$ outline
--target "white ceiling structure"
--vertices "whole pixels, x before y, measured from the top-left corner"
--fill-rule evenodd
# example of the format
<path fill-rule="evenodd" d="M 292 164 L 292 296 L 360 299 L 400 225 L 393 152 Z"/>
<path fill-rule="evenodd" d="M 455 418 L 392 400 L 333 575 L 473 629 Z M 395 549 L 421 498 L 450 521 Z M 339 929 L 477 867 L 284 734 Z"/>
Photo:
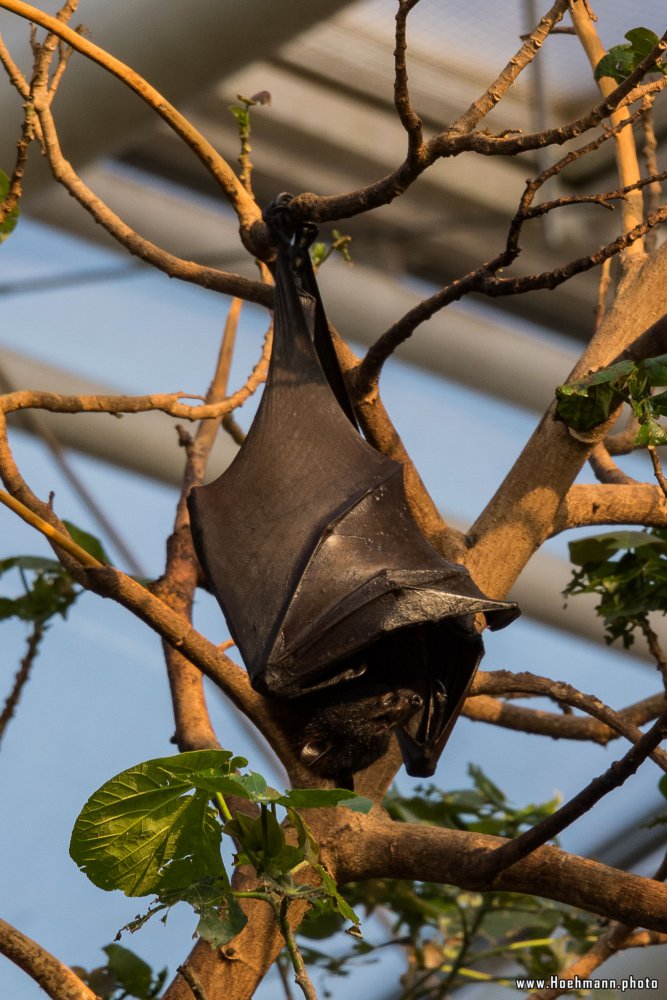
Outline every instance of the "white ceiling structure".
<path fill-rule="evenodd" d="M 169 0 L 81 0 L 80 15 L 95 42 L 135 68 L 193 119 L 198 128 L 231 160 L 237 155 L 237 131 L 227 108 L 237 95 L 270 90 L 272 103 L 253 114 L 254 186 L 264 205 L 281 190 L 339 193 L 384 175 L 404 157 L 404 135 L 392 107 L 393 1 L 299 0 L 191 0 L 186 6 Z M 353 342 L 368 344 L 418 299 L 422 289 L 445 283 L 499 251 L 525 180 L 546 162 L 529 155 L 513 160 L 467 156 L 439 164 L 403 198 L 368 217 L 337 224 L 352 235 L 353 269 L 334 259 L 322 269 L 321 285 L 330 318 Z M 68 69 L 55 109 L 63 150 L 91 187 L 143 235 L 180 256 L 253 275 L 253 264 L 240 248 L 234 219 L 197 161 L 143 105 L 97 67 L 76 56 Z M 591 326 L 598 277 L 590 272 L 549 293 L 455 306 L 434 318 L 401 348 L 398 358 L 441 380 L 443 394 L 454 384 L 533 419 L 549 403 L 554 386 L 565 379 Z M 534 0 L 518 0 L 500 5 L 494 0 L 422 0 L 411 16 L 409 72 L 413 102 L 429 129 L 438 130 L 480 94 L 520 44 L 519 38 L 545 10 Z M 51 281 L 75 291 L 87 281 L 114 281 L 119 294 L 146 269 L 116 253 L 112 241 L 49 180 L 44 163 L 32 163 L 25 199 L 25 217 L 89 243 L 96 262 L 82 269 L 63 260 L 41 261 L 34 274 L 0 275 L 0 298 L 8 302 L 45 291 Z M 596 99 L 587 61 L 572 35 L 550 39 L 543 55 L 489 118 L 489 127 L 534 129 L 572 118 Z M 130 420 L 116 421 L 100 435 L 96 418 L 48 418 L 49 425 L 64 445 L 170 484 L 178 482 L 180 459 L 164 438 L 165 417 L 153 414 L 138 434 Z M 528 228 L 518 266 L 524 272 L 545 270 L 588 251 L 613 234 L 617 216 L 586 205 Z M 564 616 L 560 594 L 570 572 L 561 550 L 537 555 L 515 589 L 526 614 L 552 627 L 600 640 L 600 629 L 586 600 L 572 605 Z M 29 336 L 24 347 L 10 338 L 4 342 L 2 369 L 13 384 L 93 392 L 107 377 L 87 375 L 81 364 L 39 349 Z M 600 31 L 604 46 L 620 43 L 625 30 L 640 23 L 663 32 L 664 0 L 599 0 Z M 561 181 L 560 194 L 617 187 L 609 145 L 589 164 L 586 160 Z M 0 11 L 0 31 L 12 51 L 27 69 L 26 22 Z M 8 125 L 0 136 L 0 166 L 11 164 L 17 132 Z M 0 86 L 2 122 L 18 121 L 16 94 Z M 234 450 L 223 438 L 213 471 L 223 468 Z M 644 835 L 639 847 L 625 843 L 627 859 L 646 852 L 651 839 Z M 114 373 L 113 388 L 135 392 L 129 364 L 126 383 Z M 619 864 L 625 857 L 608 844 L 604 856 Z M 53 13 L 59 4 L 42 0 L 39 7 Z M 667 130 L 665 115 L 656 119 L 660 136 Z"/>

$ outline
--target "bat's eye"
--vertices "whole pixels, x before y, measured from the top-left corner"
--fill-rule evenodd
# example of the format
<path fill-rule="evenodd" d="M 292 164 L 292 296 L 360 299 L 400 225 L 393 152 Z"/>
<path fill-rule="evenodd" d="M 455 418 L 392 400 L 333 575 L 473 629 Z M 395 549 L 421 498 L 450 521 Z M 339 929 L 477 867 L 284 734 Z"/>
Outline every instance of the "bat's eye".
<path fill-rule="evenodd" d="M 415 693 L 411 696 L 410 701 L 411 706 L 416 709 L 420 708 L 423 704 L 423 700 L 420 695 Z"/>

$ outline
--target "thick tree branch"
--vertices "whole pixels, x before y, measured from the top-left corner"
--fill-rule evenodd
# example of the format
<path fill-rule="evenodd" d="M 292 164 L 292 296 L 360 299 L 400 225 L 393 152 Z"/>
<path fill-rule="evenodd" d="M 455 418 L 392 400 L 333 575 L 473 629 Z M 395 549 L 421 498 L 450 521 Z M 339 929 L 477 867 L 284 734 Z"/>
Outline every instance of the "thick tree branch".
<path fill-rule="evenodd" d="M 0 952 L 29 975 L 45 992 L 53 1000 L 98 1000 L 96 994 L 77 977 L 74 972 L 38 944 L 5 921 L 0 918 Z"/>
<path fill-rule="evenodd" d="M 380 878 L 416 879 L 457 885 L 462 888 L 503 890 L 535 894 L 585 909 L 603 916 L 664 933 L 667 929 L 667 887 L 650 879 L 627 873 L 565 852 L 553 847 L 541 847 L 481 888 L 475 877 L 479 858 L 509 842 L 496 837 L 421 825 L 392 822 L 374 814 L 363 816 L 346 812 L 334 829 L 331 816 L 310 820 L 322 842 L 326 842 L 326 857 L 340 882 Z"/>
<path fill-rule="evenodd" d="M 613 460 L 604 443 L 600 441 L 593 449 L 589 457 L 589 464 L 599 482 L 609 485 L 641 485 L 638 481 L 625 473 Z"/>
<path fill-rule="evenodd" d="M 506 593 L 533 553 L 552 532 L 562 503 L 595 441 L 584 443 L 572 437 L 562 423 L 556 421 L 552 404 L 495 495 L 473 526 L 468 536 L 469 551 L 465 562 L 479 586 L 488 593 L 500 597 Z M 667 286 L 664 281 L 664 269 L 667 264 L 667 243 L 627 274 L 621 284 L 615 301 L 569 378 L 575 380 L 612 362 L 626 351 L 633 352 L 655 338 L 654 334 L 667 310 Z M 633 487 L 599 487 L 599 489 L 629 489 Z"/>
<path fill-rule="evenodd" d="M 659 486 L 648 484 L 618 484 L 588 485 L 574 484 L 568 491 L 554 518 L 550 537 L 570 528 L 599 525 L 640 524 L 649 527 L 667 527 L 667 503 Z"/>

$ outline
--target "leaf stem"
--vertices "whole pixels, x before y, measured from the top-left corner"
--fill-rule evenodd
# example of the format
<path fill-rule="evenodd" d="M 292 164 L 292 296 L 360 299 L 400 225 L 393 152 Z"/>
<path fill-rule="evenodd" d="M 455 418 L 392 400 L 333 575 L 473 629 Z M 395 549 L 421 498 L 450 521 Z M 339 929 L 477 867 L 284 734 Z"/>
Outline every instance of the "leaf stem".
<path fill-rule="evenodd" d="M 225 799 L 220 792 L 216 792 L 215 797 L 220 813 L 225 822 L 230 822 L 233 818 Z"/>

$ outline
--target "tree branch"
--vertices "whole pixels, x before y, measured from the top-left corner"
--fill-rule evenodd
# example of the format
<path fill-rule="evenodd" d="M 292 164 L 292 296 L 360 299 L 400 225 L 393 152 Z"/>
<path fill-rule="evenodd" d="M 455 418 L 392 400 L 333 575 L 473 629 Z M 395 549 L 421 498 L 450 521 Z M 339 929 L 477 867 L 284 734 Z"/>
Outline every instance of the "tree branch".
<path fill-rule="evenodd" d="M 651 484 L 634 484 L 572 485 L 568 491 L 554 518 L 552 527 L 549 533 L 550 537 L 572 528 L 598 525 L 641 524 L 648 527 L 667 527 L 667 503 L 660 488 Z"/>
<path fill-rule="evenodd" d="M 616 761 L 554 813 L 531 828 L 484 857 L 478 859 L 477 874 L 482 884 L 493 879 L 497 873 L 509 868 L 554 838 L 589 810 L 608 793 L 621 786 L 657 748 L 660 742 L 667 737 L 667 711 L 660 715 L 653 725 L 620 760 Z"/>
<path fill-rule="evenodd" d="M 231 273 L 182 259 L 164 250 L 135 232 L 99 198 L 94 193 L 76 173 L 71 165 L 64 157 L 60 147 L 54 121 L 48 103 L 48 92 L 44 90 L 35 96 L 35 107 L 41 126 L 45 150 L 53 175 L 92 217 L 100 225 L 130 253 L 168 275 L 204 288 L 232 295 L 270 307 L 273 299 L 272 289 L 262 283 Z"/>
<path fill-rule="evenodd" d="M 462 132 L 450 127 L 428 141 L 418 160 L 409 157 L 387 176 L 363 188 L 342 194 L 321 197 L 307 191 L 299 195 L 289 204 L 295 219 L 319 222 L 333 221 L 354 216 L 388 204 L 403 193 L 419 176 L 439 159 L 456 156 L 464 152 L 475 152 L 482 155 L 494 156 L 498 155 L 513 156 L 526 151 L 564 144 L 597 126 L 615 110 L 664 88 L 667 84 L 667 79 L 639 87 L 641 79 L 659 57 L 667 43 L 667 32 L 661 41 L 627 78 L 606 98 L 583 115 L 567 124 L 535 133 L 505 136 L 496 136 L 476 131 Z M 552 11 L 561 5 L 555 4 Z"/>
<path fill-rule="evenodd" d="M 328 810 L 326 816 L 308 819 L 321 843 L 326 843 L 326 859 L 340 882 L 382 878 L 412 879 L 452 884 L 477 891 L 482 888 L 535 894 L 581 908 L 611 919 L 616 919 L 663 933 L 667 930 L 667 887 L 650 879 L 627 873 L 552 847 L 541 847 L 481 887 L 475 876 L 480 858 L 510 842 L 496 837 L 423 825 L 393 822 L 374 814 L 363 816 L 346 811 L 335 826 Z"/>
<path fill-rule="evenodd" d="M 39 651 L 39 647 L 46 628 L 42 622 L 36 620 L 33 624 L 31 632 L 28 638 L 26 651 L 21 661 L 11 690 L 0 714 L 0 743 L 4 735 L 8 725 L 14 715 L 24 687 L 28 680 L 31 669 Z"/>
<path fill-rule="evenodd" d="M 193 601 L 200 571 L 191 536 L 187 499 L 192 488 L 201 484 L 221 422 L 221 416 L 214 420 L 202 421 L 198 426 L 194 441 L 188 438 L 186 445 L 186 462 L 173 531 L 167 542 L 167 560 L 163 577 L 153 586 L 153 591 L 170 607 L 191 621 Z M 203 674 L 168 643 L 163 643 L 164 652 L 173 704 L 176 729 L 174 739 L 180 751 L 218 747 L 219 743 L 210 720 L 203 687 Z M 206 404 L 214 404 L 225 397 L 242 301 L 234 298 L 229 309 L 214 376 L 206 396 Z"/>
<path fill-rule="evenodd" d="M 5 921 L 0 918 L 0 952 L 29 975 L 45 992 L 53 1000 L 98 1000 L 96 994 L 77 977 L 74 972 L 34 941 Z"/>
<path fill-rule="evenodd" d="M 559 519 L 559 509 L 595 442 L 581 442 L 572 437 L 563 424 L 555 420 L 555 404 L 552 404 L 494 496 L 468 533 L 468 551 L 465 562 L 477 583 L 484 591 L 496 597 L 506 594 L 533 553 L 552 532 Z M 664 281 L 664 268 L 667 264 L 667 243 L 626 275 L 620 285 L 615 301 L 568 380 L 575 380 L 603 367 L 627 352 L 633 356 L 649 341 L 655 342 L 660 337 L 661 319 L 667 312 L 667 286 Z M 596 489 L 630 490 L 635 487 L 601 487 Z M 604 435 L 605 427 L 600 427 L 600 436 Z"/>
<path fill-rule="evenodd" d="M 634 138 L 632 130 L 624 129 L 615 136 L 617 165 L 622 186 L 627 187 L 627 194 L 622 207 L 624 232 L 630 232 L 643 221 L 644 205 L 641 191 L 634 186 L 641 176 Z M 598 34 L 582 0 L 573 0 L 570 7 L 571 18 L 581 44 L 588 57 L 593 72 L 605 54 L 605 50 L 600 41 Z M 612 78 L 604 77 L 597 81 L 602 96 L 607 97 L 615 91 L 616 83 Z M 620 108 L 610 115 L 612 126 L 630 118 L 627 108 Z M 626 255 L 640 255 L 644 253 L 643 240 L 639 240 L 625 248 Z"/>
<path fill-rule="evenodd" d="M 209 142 L 195 129 L 193 125 L 154 88 L 135 71 L 69 27 L 60 20 L 21 0 L 0 0 L 0 7 L 12 12 L 45 29 L 64 41 L 73 49 L 105 69 L 133 91 L 161 117 L 197 156 L 219 186 L 236 212 L 243 229 L 250 230 L 255 223 L 261 222 L 261 212 L 254 199 L 250 196 L 225 160 Z"/>
<path fill-rule="evenodd" d="M 547 697 L 558 702 L 580 710 L 603 724 L 598 733 L 610 731 L 623 736 L 635 745 L 641 742 L 645 735 L 632 718 L 633 713 L 649 708 L 646 704 L 631 706 L 622 712 L 616 712 L 593 695 L 586 695 L 571 685 L 527 672 L 513 673 L 506 671 L 478 672 L 471 689 L 473 698 L 476 694 L 487 694 L 498 695 L 516 693 Z M 572 715 L 566 716 L 551 716 L 549 721 L 562 720 L 564 733 L 576 731 L 578 724 L 590 722 Z M 656 748 L 650 757 L 667 773 L 667 752 Z M 521 712 L 526 714 L 532 710 L 506 705 L 506 709 L 509 714 Z M 665 711 L 664 696 L 660 695 L 657 700 L 661 704 L 655 715 Z M 538 719 L 549 714 L 533 712 Z M 650 699 L 650 708 L 655 707 L 656 699 Z"/>
<path fill-rule="evenodd" d="M 531 63 L 554 28 L 562 19 L 570 4 L 570 0 L 557 0 L 540 21 L 537 27 L 525 40 L 518 52 L 514 54 L 501 73 L 481 97 L 476 100 L 450 127 L 449 132 L 454 133 L 469 134 L 503 98 L 523 70 Z"/>

